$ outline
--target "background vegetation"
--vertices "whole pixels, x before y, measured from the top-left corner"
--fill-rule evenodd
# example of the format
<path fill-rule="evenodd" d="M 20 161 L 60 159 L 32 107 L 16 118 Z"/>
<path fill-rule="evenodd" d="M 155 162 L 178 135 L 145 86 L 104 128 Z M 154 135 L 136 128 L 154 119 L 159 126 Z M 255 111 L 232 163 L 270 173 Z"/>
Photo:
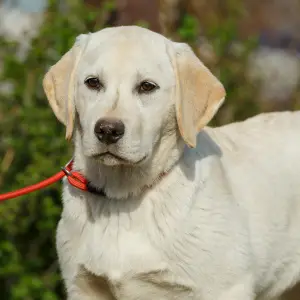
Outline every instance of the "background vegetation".
<path fill-rule="evenodd" d="M 40 29 L 39 33 L 32 41 L 32 47 L 25 57 L 18 57 L 19 44 L 0 38 L 0 60 L 2 67 L 0 82 L 8 84 L 12 87 L 11 93 L 0 91 L 0 193 L 19 188 L 39 181 L 53 174 L 71 158 L 72 148 L 64 139 L 64 128 L 55 118 L 49 107 L 42 88 L 42 78 L 49 66 L 55 63 L 72 45 L 76 36 L 81 33 L 98 30 L 108 24 L 110 14 L 115 10 L 114 1 L 108 1 L 100 11 L 91 10 L 75 1 L 69 1 L 62 14 L 58 0 L 51 0 L 49 4 L 45 20 Z M 63 298 L 63 290 L 58 268 L 55 250 L 55 229 L 61 210 L 60 183 L 49 188 L 15 200 L 0 204 L 0 298 L 7 300 L 54 300 Z M 214 49 L 216 56 L 213 62 L 206 62 L 225 85 L 228 95 L 226 104 L 222 108 L 212 124 L 217 125 L 244 118 L 256 114 L 262 110 L 256 100 L 256 90 L 244 76 L 247 56 L 256 43 L 255 38 L 244 42 L 242 50 L 237 53 L 232 50 L 232 44 L 237 38 L 237 19 L 242 16 L 235 3 L 226 7 L 226 13 L 215 17 L 204 30 L 194 17 L 187 15 L 183 15 L 178 29 L 174 34 L 176 38 L 189 43 L 197 51 L 197 40 L 199 33 L 204 31 Z"/>

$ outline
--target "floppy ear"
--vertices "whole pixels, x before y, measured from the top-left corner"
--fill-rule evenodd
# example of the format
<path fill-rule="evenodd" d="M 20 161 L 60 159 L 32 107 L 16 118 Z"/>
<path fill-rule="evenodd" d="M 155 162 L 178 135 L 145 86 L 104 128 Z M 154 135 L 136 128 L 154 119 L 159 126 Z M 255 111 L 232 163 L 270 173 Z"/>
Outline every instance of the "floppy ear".
<path fill-rule="evenodd" d="M 183 43 L 173 43 L 175 50 L 172 56 L 172 61 L 175 72 L 176 80 L 176 93 L 175 97 L 176 115 L 178 126 L 182 137 L 187 145 L 191 147 L 195 147 L 197 134 L 213 117 L 225 99 L 226 93 L 224 87 L 220 82 L 197 57 L 189 46 Z"/>
<path fill-rule="evenodd" d="M 80 35 L 76 40 L 74 45 L 56 64 L 52 66 L 46 74 L 43 80 L 43 87 L 48 100 L 51 107 L 58 120 L 66 126 L 66 139 L 71 139 L 74 127 L 75 111 L 74 99 L 76 86 L 76 73 L 77 67 L 82 51 L 80 40 L 83 35 Z"/>

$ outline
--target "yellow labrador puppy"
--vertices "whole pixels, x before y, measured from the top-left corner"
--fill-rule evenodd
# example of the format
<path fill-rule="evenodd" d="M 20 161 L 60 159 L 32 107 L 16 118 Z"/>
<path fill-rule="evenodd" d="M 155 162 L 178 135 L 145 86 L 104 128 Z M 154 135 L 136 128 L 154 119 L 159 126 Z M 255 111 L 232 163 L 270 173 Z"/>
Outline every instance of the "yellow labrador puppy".
<path fill-rule="evenodd" d="M 75 146 L 74 169 L 81 172 L 89 182 L 90 191 L 82 191 L 65 181 L 63 195 L 64 207 L 57 231 L 57 249 L 68 300 L 161 300 L 165 299 L 236 300 L 274 299 L 300 279 L 300 114 L 291 112 L 264 114 L 245 121 L 213 129 L 206 126 L 225 99 L 224 87 L 199 60 L 187 45 L 173 42 L 160 35 L 139 27 L 131 26 L 105 29 L 95 33 L 80 35 L 72 48 L 49 70 L 44 79 L 44 89 L 55 115 L 66 127 L 67 138 L 72 138 Z"/>

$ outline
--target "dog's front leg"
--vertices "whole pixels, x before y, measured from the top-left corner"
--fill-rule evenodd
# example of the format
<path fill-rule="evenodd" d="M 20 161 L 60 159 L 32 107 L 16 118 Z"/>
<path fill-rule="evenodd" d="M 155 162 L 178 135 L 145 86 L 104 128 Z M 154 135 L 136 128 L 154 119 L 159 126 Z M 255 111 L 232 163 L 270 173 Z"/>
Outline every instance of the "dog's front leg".
<path fill-rule="evenodd" d="M 102 280 L 88 272 L 78 263 L 77 254 L 79 243 L 77 236 L 71 233 L 64 219 L 61 219 L 58 224 L 56 238 L 56 244 L 60 267 L 66 290 L 67 296 L 67 300 L 115 300 L 109 289 L 108 285 Z"/>
<path fill-rule="evenodd" d="M 94 275 L 89 272 L 83 267 L 79 267 L 79 272 L 72 284 L 71 288 L 68 289 L 68 296 L 67 300 L 116 300 L 107 281 L 101 277 Z"/>
<path fill-rule="evenodd" d="M 252 276 L 250 276 L 234 285 L 228 290 L 226 292 L 222 293 L 218 300 L 255 300 L 256 298 L 255 292 L 254 292 Z"/>
<path fill-rule="evenodd" d="M 226 292 L 222 294 L 222 296 L 217 299 L 219 300 L 255 300 L 256 298 L 255 294 L 253 292 L 246 289 L 244 289 L 244 287 L 239 285 L 234 287 L 229 291 Z"/>
<path fill-rule="evenodd" d="M 104 279 L 102 277 L 96 276 L 86 270 L 83 266 L 79 264 L 77 256 L 80 243 L 78 236 L 73 234 L 64 219 L 61 219 L 58 224 L 56 238 L 56 244 L 62 276 L 65 284 L 67 295 L 67 300 L 115 300 L 115 298 L 111 292 L 108 282 Z"/>
<path fill-rule="evenodd" d="M 104 293 L 100 294 L 96 293 L 93 293 L 91 290 L 90 292 L 84 291 L 80 289 L 76 289 L 74 288 L 71 293 L 68 293 L 67 298 L 67 300 L 117 300 L 112 295 Z"/>

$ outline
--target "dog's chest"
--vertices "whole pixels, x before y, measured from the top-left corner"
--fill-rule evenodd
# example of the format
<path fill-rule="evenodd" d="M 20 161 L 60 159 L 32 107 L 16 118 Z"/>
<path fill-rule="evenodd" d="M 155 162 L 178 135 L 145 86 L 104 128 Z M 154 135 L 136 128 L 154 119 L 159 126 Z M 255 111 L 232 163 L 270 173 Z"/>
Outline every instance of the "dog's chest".
<path fill-rule="evenodd" d="M 151 226 L 147 214 L 140 214 L 138 219 L 134 213 L 126 214 L 121 213 L 118 215 L 104 215 L 99 219 L 94 222 L 87 222 L 81 229 L 81 234 L 77 244 L 77 263 L 79 267 L 84 269 L 85 279 L 83 278 L 86 282 L 97 282 L 96 286 L 100 287 L 113 295 L 117 299 L 138 299 L 139 295 L 143 295 L 144 300 L 157 298 L 162 299 L 181 299 L 192 292 L 188 283 L 179 275 L 174 272 L 174 267 L 167 254 L 168 237 L 163 229 Z M 101 290 L 95 293 L 101 293 Z"/>
<path fill-rule="evenodd" d="M 82 258 L 82 266 L 86 275 L 85 282 L 96 282 L 95 294 L 100 296 L 103 292 L 111 295 L 112 299 L 132 300 L 141 298 L 145 300 L 162 299 L 180 299 L 191 298 L 192 290 L 189 284 L 173 272 L 171 265 L 166 257 L 159 251 L 143 236 L 137 233 L 132 233 L 128 234 L 119 232 L 118 236 L 107 238 L 103 238 L 101 247 L 95 248 L 86 248 Z"/>
<path fill-rule="evenodd" d="M 139 269 L 143 270 L 159 264 L 163 261 L 162 256 L 156 248 L 147 237 L 147 232 L 142 233 L 143 229 L 139 230 L 120 228 L 116 223 L 115 225 L 99 226 L 93 224 L 93 226 L 87 226 L 84 231 L 85 231 L 81 238 L 81 243 L 79 251 L 79 260 L 91 271 L 96 274 L 105 274 L 110 277 L 118 277 L 122 273 L 126 273 L 133 269 Z"/>

